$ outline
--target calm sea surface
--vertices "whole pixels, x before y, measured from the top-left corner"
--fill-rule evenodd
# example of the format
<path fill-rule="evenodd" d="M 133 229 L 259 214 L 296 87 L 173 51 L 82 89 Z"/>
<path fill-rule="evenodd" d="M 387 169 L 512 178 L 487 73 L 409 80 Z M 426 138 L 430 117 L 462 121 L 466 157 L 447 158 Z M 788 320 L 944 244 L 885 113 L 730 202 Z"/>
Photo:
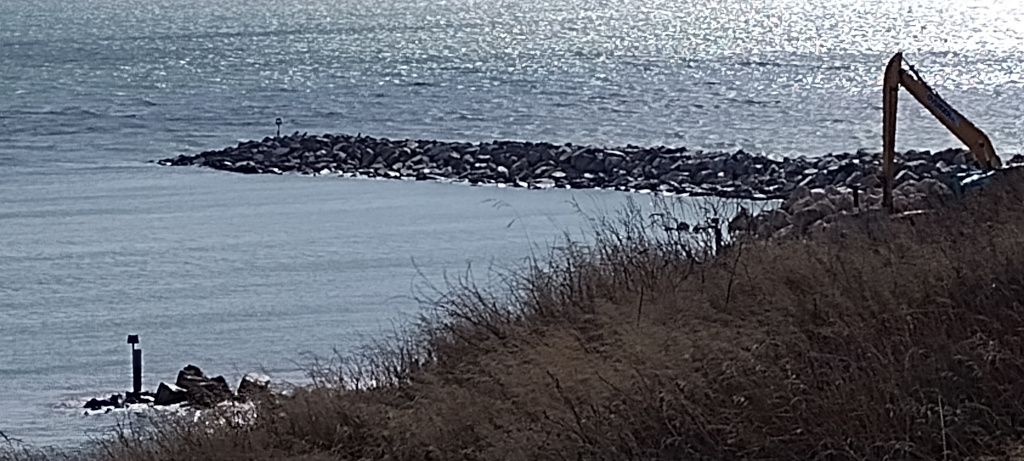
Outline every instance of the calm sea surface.
<path fill-rule="evenodd" d="M 880 148 L 880 72 L 890 53 L 903 49 L 935 88 L 989 134 L 1003 158 L 1024 151 L 1024 5 L 1014 0 L 607 0 L 349 0 L 0 0 L 0 431 L 39 445 L 73 443 L 106 430 L 115 418 L 80 414 L 83 400 L 129 386 L 127 333 L 141 334 L 149 388 L 190 362 L 233 379 L 259 368 L 280 379 L 300 379 L 302 356 L 350 350 L 417 311 L 412 289 L 425 278 L 437 282 L 444 274 L 509 266 L 584 223 L 569 201 L 596 209 L 615 209 L 625 196 L 612 192 L 531 191 L 425 183 L 283 176 L 250 177 L 203 170 L 156 167 L 147 161 L 215 148 L 273 134 L 275 117 L 283 118 L 285 132 L 366 134 L 379 137 L 476 141 L 506 139 L 615 145 L 669 145 L 798 155 Z M 953 146 L 956 141 L 906 97 L 901 109 L 898 148 L 931 149 Z"/>

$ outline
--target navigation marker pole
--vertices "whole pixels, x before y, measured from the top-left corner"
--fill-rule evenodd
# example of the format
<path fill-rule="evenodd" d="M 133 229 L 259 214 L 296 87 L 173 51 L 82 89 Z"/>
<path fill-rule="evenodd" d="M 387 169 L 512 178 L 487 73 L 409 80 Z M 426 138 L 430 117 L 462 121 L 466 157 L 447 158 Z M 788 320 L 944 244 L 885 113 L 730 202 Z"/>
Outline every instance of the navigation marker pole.
<path fill-rule="evenodd" d="M 136 344 L 139 344 L 139 335 L 128 335 L 127 343 L 132 345 L 133 371 L 133 392 L 137 394 L 142 391 L 142 349 L 136 349 Z"/>
<path fill-rule="evenodd" d="M 277 126 L 277 138 L 280 138 L 280 128 L 282 124 L 282 119 L 280 118 L 276 118 L 275 123 Z"/>

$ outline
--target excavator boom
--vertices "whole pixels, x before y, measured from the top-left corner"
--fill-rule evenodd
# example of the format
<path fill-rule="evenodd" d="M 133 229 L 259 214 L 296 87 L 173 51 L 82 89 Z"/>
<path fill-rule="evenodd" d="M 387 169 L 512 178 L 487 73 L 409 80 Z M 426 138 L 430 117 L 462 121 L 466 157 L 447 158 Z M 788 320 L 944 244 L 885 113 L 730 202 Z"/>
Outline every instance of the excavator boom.
<path fill-rule="evenodd" d="M 894 178 L 895 140 L 898 97 L 900 85 L 904 88 L 964 144 L 968 147 L 972 155 L 982 168 L 988 170 L 1000 168 L 1001 163 L 987 135 L 952 107 L 924 82 L 912 67 L 909 71 L 903 68 L 903 53 L 897 53 L 890 60 L 885 71 L 883 97 L 883 198 L 884 206 L 892 211 L 892 191 Z"/>

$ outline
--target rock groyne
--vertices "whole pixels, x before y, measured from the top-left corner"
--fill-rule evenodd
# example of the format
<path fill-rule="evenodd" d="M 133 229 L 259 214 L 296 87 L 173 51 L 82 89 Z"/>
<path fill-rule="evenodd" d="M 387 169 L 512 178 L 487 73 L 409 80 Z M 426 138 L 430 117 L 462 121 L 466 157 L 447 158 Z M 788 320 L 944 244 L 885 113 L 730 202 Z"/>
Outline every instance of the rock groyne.
<path fill-rule="evenodd" d="M 798 187 L 776 207 L 754 214 L 743 208 L 729 221 L 728 229 L 732 235 L 746 234 L 762 238 L 772 238 L 803 235 L 821 231 L 842 220 L 862 213 L 882 210 L 882 194 L 879 188 L 863 190 L 831 186 L 823 188 L 809 189 L 805 187 Z M 955 192 L 945 184 L 933 178 L 919 180 L 906 180 L 893 191 L 893 210 L 898 213 L 911 213 L 932 209 L 955 198 Z"/>
<path fill-rule="evenodd" d="M 101 413 L 108 413 L 116 409 L 148 407 L 164 407 L 178 405 L 185 405 L 197 408 L 207 408 L 228 402 L 242 403 L 270 395 L 270 377 L 256 373 L 250 373 L 243 376 L 239 384 L 236 392 L 232 392 L 226 379 L 222 376 L 210 377 L 204 374 L 200 368 L 194 365 L 187 365 L 179 372 L 173 384 L 161 382 L 155 392 L 142 391 L 111 395 L 108 399 L 93 398 L 85 403 L 86 415 Z"/>
<path fill-rule="evenodd" d="M 297 134 L 246 142 L 221 150 L 160 160 L 161 165 L 191 165 L 247 174 L 280 174 L 291 172 L 308 175 L 339 175 L 402 179 L 461 181 L 477 184 L 502 184 L 514 187 L 543 188 L 598 188 L 760 200 L 788 198 L 796 189 L 816 189 L 830 186 L 865 190 L 879 187 L 880 154 L 861 150 L 854 153 L 829 154 L 818 157 L 773 158 L 743 152 L 715 152 L 691 151 L 685 148 L 624 146 L 615 148 L 509 141 L 466 143 L 417 140 L 393 140 L 355 135 L 314 135 Z M 956 174 L 972 170 L 973 159 L 963 149 L 946 149 L 935 153 L 911 151 L 900 154 L 895 184 L 932 178 L 945 183 Z"/>

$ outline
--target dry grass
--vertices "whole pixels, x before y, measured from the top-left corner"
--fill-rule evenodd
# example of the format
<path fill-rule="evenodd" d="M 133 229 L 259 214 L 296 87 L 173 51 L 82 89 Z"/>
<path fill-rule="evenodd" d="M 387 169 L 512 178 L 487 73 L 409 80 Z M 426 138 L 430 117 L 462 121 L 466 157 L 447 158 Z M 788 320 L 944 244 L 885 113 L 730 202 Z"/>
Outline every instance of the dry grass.
<path fill-rule="evenodd" d="M 66 452 L 55 449 L 48 449 L 31 446 L 16 438 L 10 437 L 0 430 L 0 460 L 9 461 L 40 461 L 54 459 L 58 459 L 72 461 L 80 459 L 77 453 Z"/>
<path fill-rule="evenodd" d="M 382 341 L 366 353 L 314 369 L 317 386 L 260 403 L 258 422 L 203 425 L 173 420 L 107 440 L 97 452 L 96 459 L 125 460 L 258 459 L 521 460 L 612 459 L 844 459 L 1004 459 L 1013 455 L 1024 430 L 1024 174 L 1012 170 L 982 191 L 927 216 L 895 221 L 879 216 L 863 216 L 812 240 L 735 241 L 713 254 L 707 244 L 663 228 L 634 207 L 609 220 L 597 220 L 591 245 L 567 244 L 546 259 L 509 273 L 485 289 L 464 278 L 430 300 L 433 309 L 418 326 Z"/>

